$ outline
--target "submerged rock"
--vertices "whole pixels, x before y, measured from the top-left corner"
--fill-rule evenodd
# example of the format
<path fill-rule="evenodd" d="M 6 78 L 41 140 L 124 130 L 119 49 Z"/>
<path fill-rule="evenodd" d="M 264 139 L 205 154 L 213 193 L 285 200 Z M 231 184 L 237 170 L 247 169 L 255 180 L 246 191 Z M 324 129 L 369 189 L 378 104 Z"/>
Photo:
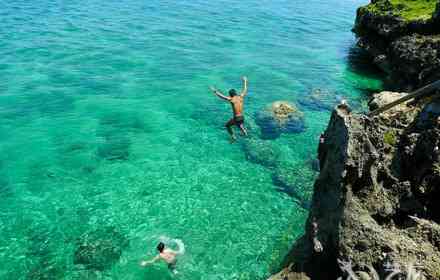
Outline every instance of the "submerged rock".
<path fill-rule="evenodd" d="M 317 173 L 310 169 L 305 163 L 297 166 L 278 166 L 274 170 L 272 177 L 273 182 L 275 186 L 278 186 L 280 191 L 284 192 L 297 199 L 304 208 L 308 208 L 312 197 L 313 189 L 313 182 Z"/>
<path fill-rule="evenodd" d="M 332 94 L 328 92 L 324 91 L 320 89 L 314 89 L 310 94 L 303 98 L 298 101 L 300 105 L 314 111 L 331 111 L 338 101 L 338 96 Z"/>
<path fill-rule="evenodd" d="M 250 161 L 268 168 L 272 168 L 278 165 L 279 158 L 281 153 L 279 149 L 269 141 L 265 141 L 260 139 L 254 138 L 249 138 L 244 141 L 242 145 L 246 158 Z"/>
<path fill-rule="evenodd" d="M 0 198 L 3 197 L 8 197 L 12 195 L 14 193 L 12 187 L 6 179 L 0 177 Z"/>
<path fill-rule="evenodd" d="M 261 128 L 262 134 L 262 139 L 275 139 L 279 137 L 282 133 L 297 133 L 305 131 L 306 127 L 304 121 L 304 115 L 294 104 L 284 101 L 276 101 L 268 106 L 262 111 L 258 113 L 256 117 L 256 121 L 257 125 Z"/>
<path fill-rule="evenodd" d="M 127 136 L 119 134 L 113 135 L 107 135 L 105 138 L 105 142 L 100 145 L 97 152 L 98 156 L 104 159 L 109 160 L 127 160 L 130 154 L 130 150 L 131 142 Z"/>
<path fill-rule="evenodd" d="M 87 269 L 92 270 L 102 271 L 109 268 L 118 261 L 122 254 L 123 250 L 127 247 L 129 243 L 128 239 L 113 227 L 106 227 L 83 234 L 77 241 L 77 247 L 74 254 L 74 264 L 79 265 L 84 265 Z"/>

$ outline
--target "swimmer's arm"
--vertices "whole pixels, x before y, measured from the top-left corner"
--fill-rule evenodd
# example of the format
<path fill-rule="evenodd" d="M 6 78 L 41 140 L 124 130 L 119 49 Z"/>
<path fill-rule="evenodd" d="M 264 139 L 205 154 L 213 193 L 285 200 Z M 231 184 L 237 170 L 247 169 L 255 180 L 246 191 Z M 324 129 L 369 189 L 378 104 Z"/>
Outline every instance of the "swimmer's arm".
<path fill-rule="evenodd" d="M 212 92 L 220 98 L 224 100 L 230 101 L 231 98 L 228 97 L 223 94 L 221 93 L 223 92 L 221 92 L 214 87 L 212 86 L 209 87 Z"/>
<path fill-rule="evenodd" d="M 159 255 L 157 256 L 152 259 L 148 261 L 143 261 L 139 264 L 142 266 L 146 266 L 152 264 L 161 258 L 160 257 Z"/>
<path fill-rule="evenodd" d="M 242 78 L 243 84 L 243 88 L 241 93 L 241 97 L 243 97 L 247 94 L 248 90 L 248 80 L 246 76 L 243 76 Z"/>

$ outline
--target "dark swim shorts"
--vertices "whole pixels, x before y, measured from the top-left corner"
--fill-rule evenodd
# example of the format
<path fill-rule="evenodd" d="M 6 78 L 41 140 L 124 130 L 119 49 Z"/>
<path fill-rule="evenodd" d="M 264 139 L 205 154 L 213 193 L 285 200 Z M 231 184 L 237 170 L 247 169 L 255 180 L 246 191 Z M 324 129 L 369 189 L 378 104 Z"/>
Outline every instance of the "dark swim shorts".
<path fill-rule="evenodd" d="M 169 263 L 168 265 L 168 269 L 171 269 L 169 270 L 174 271 L 176 268 L 176 262 L 172 262 L 174 263 Z"/>
<path fill-rule="evenodd" d="M 244 116 L 235 116 L 234 119 L 234 123 L 239 126 L 240 125 L 244 123 Z"/>

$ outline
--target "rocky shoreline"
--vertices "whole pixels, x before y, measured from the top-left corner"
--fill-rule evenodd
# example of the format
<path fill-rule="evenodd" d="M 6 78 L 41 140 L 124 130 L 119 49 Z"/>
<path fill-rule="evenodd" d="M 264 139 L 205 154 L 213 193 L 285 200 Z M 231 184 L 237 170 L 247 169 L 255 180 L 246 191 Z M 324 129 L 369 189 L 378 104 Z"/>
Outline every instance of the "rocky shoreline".
<path fill-rule="evenodd" d="M 318 149 L 321 171 L 315 182 L 313 196 L 304 236 L 296 241 L 283 263 L 283 270 L 269 280 L 286 280 L 299 279 L 326 280 L 344 278 L 368 280 L 383 279 L 393 274 L 408 277 L 413 272 L 412 279 L 440 279 L 440 206 L 436 201 L 440 194 L 440 98 L 433 95 L 401 104 L 375 117 L 353 113 L 345 103 L 335 108 Z M 389 85 L 402 91 L 409 91 L 440 79 L 440 2 L 433 4 L 426 0 L 421 9 L 415 12 L 409 8 L 420 8 L 420 6 L 406 7 L 395 3 L 403 0 L 374 0 L 369 5 L 359 8 L 354 31 L 359 38 L 359 44 L 374 58 L 374 62 L 386 73 Z M 374 95 L 369 104 L 371 111 L 406 95 L 402 92 L 384 92 Z M 433 13 L 428 7 L 433 7 Z"/>
<path fill-rule="evenodd" d="M 440 2 L 433 0 L 402 1 L 374 0 L 369 5 L 358 8 L 356 20 L 353 31 L 358 36 L 358 45 L 367 51 L 377 66 L 386 74 L 389 88 L 399 90 L 408 91 L 434 81 L 440 79 Z M 420 7 L 415 4 L 407 5 L 402 3 L 417 3 L 422 1 L 426 6 Z M 400 4 L 391 4 L 395 2 L 403 2 Z M 407 11 L 405 15 L 402 11 Z"/>
<path fill-rule="evenodd" d="M 386 267 L 387 263 L 401 267 L 411 263 L 416 264 L 427 279 L 440 279 L 440 216 L 439 207 L 435 202 L 440 192 L 440 150 L 440 125 L 437 119 L 440 115 L 440 100 L 429 100 L 421 105 L 401 105 L 373 119 L 352 113 L 346 106 L 339 106 L 334 111 L 325 134 L 325 142 L 320 145 L 319 156 L 322 168 L 319 176 L 315 183 L 312 204 L 306 227 L 306 233 L 294 246 L 284 262 L 287 269 L 270 279 L 336 279 L 344 274 L 337 260 L 351 263 L 353 271 L 363 272 L 363 279 L 375 279 L 371 273 L 373 269 L 381 276 L 387 276 Z M 370 103 L 370 107 L 380 106 L 403 95 L 398 93 L 385 92 L 380 94 Z M 312 224 L 315 219 L 319 227 L 317 237 L 324 247 L 323 252 L 315 252 L 313 243 L 314 235 Z"/>

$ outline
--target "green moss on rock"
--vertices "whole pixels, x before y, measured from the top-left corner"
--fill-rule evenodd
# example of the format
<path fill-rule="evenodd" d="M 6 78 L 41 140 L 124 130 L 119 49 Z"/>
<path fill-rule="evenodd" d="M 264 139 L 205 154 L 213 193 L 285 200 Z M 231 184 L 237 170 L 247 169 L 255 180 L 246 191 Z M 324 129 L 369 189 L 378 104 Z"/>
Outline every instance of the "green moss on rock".
<path fill-rule="evenodd" d="M 386 15 L 387 14 L 396 16 L 408 21 L 423 20 L 427 20 L 431 19 L 436 9 L 437 0 L 377 0 L 361 8 L 373 13 Z"/>
<path fill-rule="evenodd" d="M 384 135 L 384 143 L 385 143 L 391 146 L 395 146 L 397 142 L 397 137 L 395 131 L 391 130 L 388 130 Z"/>

